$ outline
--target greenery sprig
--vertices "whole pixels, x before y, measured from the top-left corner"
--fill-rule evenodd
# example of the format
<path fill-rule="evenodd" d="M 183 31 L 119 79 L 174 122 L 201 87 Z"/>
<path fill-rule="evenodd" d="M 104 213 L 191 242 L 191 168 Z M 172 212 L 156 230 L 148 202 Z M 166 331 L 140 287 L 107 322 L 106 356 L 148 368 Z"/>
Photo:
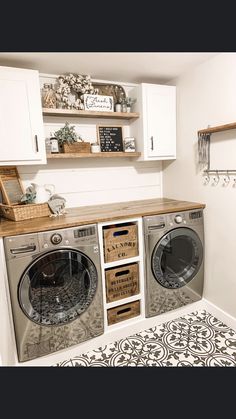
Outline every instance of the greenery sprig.
<path fill-rule="evenodd" d="M 66 122 L 64 126 L 60 129 L 54 132 L 54 136 L 58 141 L 59 146 L 66 143 L 67 145 L 77 142 L 77 140 L 83 141 L 80 135 L 76 133 L 75 128 L 75 126 L 70 126 L 68 122 Z"/>

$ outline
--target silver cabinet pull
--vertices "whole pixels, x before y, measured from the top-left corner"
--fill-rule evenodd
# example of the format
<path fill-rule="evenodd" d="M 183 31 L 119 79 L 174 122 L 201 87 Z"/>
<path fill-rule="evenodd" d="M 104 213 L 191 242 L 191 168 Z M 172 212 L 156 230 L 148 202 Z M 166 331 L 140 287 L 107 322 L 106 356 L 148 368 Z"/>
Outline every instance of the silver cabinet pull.
<path fill-rule="evenodd" d="M 154 149 L 153 136 L 151 136 L 151 150 L 155 150 Z"/>
<path fill-rule="evenodd" d="M 38 142 L 38 138 L 36 134 L 34 137 L 35 138 L 35 142 L 36 152 L 39 152 Z"/>

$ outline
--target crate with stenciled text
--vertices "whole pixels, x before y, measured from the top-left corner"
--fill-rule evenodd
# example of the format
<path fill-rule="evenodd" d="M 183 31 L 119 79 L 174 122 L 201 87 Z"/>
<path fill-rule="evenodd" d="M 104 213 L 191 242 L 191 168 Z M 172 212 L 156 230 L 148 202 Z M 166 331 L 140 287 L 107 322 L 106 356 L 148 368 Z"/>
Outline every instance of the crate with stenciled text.
<path fill-rule="evenodd" d="M 117 225 L 113 225 L 106 227 L 105 226 L 103 230 L 104 246 L 104 258 L 106 263 L 123 259 L 134 257 L 138 255 L 138 228 L 136 223 L 124 223 Z"/>
<path fill-rule="evenodd" d="M 139 267 L 138 263 L 131 263 L 133 264 L 123 265 L 118 267 L 107 269 L 105 270 L 106 292 L 106 299 L 108 303 L 126 298 L 135 295 L 139 293 Z"/>

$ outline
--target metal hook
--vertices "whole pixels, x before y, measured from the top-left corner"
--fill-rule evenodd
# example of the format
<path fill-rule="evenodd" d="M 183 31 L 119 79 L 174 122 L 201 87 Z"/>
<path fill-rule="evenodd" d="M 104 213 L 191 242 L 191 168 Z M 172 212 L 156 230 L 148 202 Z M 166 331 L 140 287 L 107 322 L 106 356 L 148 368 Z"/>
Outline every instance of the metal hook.
<path fill-rule="evenodd" d="M 214 186 L 216 186 L 219 182 L 220 178 L 218 172 L 218 170 L 216 170 L 216 173 L 213 177 L 213 181 L 211 185 Z"/>
<path fill-rule="evenodd" d="M 210 179 L 209 173 L 208 172 L 204 172 L 206 173 L 204 176 L 204 185 L 207 185 L 209 183 Z"/>
<path fill-rule="evenodd" d="M 226 171 L 226 173 L 223 178 L 223 182 L 222 186 L 226 187 L 226 185 L 227 187 L 230 181 L 230 177 L 228 171 Z"/>
<path fill-rule="evenodd" d="M 234 175 L 233 178 L 233 185 L 231 186 L 236 187 L 236 175 Z"/>

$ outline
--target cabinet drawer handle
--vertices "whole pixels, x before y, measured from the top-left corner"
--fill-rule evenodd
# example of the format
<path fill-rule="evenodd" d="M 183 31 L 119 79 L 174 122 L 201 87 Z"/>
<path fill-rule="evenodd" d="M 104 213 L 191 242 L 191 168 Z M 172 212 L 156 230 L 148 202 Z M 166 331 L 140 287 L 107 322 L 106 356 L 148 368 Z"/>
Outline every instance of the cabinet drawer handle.
<path fill-rule="evenodd" d="M 38 142 L 38 138 L 36 134 L 34 137 L 35 138 L 35 142 L 36 152 L 39 152 Z"/>
<path fill-rule="evenodd" d="M 154 149 L 153 136 L 151 136 L 151 150 L 155 150 Z"/>

